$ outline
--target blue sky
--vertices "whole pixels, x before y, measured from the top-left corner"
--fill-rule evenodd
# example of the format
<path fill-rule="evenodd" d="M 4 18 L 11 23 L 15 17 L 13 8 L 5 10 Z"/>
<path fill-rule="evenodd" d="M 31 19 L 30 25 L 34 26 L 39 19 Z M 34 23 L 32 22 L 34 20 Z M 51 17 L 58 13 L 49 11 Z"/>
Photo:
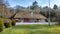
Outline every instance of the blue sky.
<path fill-rule="evenodd" d="M 17 5 L 19 5 L 25 7 L 32 5 L 33 2 L 36 1 L 38 2 L 38 5 L 44 7 L 44 6 L 48 6 L 49 5 L 48 1 L 49 3 L 49 0 L 8 0 L 9 3 L 11 7 L 13 7 Z M 55 3 L 57 5 L 60 6 L 59 2 L 60 4 L 60 0 L 50 0 L 50 7 L 52 8 Z"/>

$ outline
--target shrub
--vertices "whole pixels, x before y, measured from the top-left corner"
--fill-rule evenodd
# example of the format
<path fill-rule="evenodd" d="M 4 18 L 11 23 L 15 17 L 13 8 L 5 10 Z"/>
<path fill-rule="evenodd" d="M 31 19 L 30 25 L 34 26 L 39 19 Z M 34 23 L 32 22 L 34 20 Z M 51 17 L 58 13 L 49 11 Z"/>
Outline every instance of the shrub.
<path fill-rule="evenodd" d="M 8 23 L 4 23 L 5 28 L 8 28 Z"/>
<path fill-rule="evenodd" d="M 11 27 L 12 26 L 12 22 L 9 18 L 8 20 L 9 22 L 8 23 L 8 27 Z"/>
<path fill-rule="evenodd" d="M 3 31 L 4 27 L 4 24 L 2 23 L 4 23 L 2 19 L 0 17 L 0 32 Z"/>
<path fill-rule="evenodd" d="M 16 25 L 16 21 L 14 20 L 12 20 L 12 26 L 15 26 Z"/>
<path fill-rule="evenodd" d="M 4 23 L 5 27 L 7 28 L 12 26 L 12 21 L 10 19 L 6 19 L 7 22 Z"/>

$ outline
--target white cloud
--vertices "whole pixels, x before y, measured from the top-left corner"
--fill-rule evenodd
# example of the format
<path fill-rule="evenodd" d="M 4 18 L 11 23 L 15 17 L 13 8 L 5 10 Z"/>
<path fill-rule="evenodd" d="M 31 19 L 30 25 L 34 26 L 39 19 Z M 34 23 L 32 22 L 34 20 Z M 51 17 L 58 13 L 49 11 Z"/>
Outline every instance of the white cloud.
<path fill-rule="evenodd" d="M 56 4 L 59 8 L 60 4 L 60 0 L 52 0 L 50 1 L 50 5 L 53 9 L 54 4 Z"/>

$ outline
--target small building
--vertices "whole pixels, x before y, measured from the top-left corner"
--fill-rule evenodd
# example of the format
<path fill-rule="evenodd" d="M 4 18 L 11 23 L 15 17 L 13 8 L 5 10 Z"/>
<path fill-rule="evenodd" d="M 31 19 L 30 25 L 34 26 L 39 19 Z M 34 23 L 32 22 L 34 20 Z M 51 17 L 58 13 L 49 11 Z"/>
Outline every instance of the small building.
<path fill-rule="evenodd" d="M 46 19 L 47 18 L 40 14 L 33 14 L 21 12 L 19 13 L 17 13 L 14 18 L 18 23 L 18 21 L 25 22 L 45 22 Z"/>

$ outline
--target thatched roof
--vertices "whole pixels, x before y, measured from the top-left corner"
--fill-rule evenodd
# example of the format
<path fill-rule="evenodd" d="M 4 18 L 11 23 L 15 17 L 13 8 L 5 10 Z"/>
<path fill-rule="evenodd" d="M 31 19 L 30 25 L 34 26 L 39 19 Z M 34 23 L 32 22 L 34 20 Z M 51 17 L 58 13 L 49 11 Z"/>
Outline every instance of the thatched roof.
<path fill-rule="evenodd" d="M 46 19 L 46 17 L 44 17 L 44 16 L 40 14 L 36 14 L 24 13 L 17 13 L 15 17 L 13 18 L 33 18 L 42 19 Z"/>
<path fill-rule="evenodd" d="M 36 13 L 32 14 L 31 15 L 32 10 L 34 12 L 33 10 L 29 9 L 19 9 L 19 11 L 14 18 L 37 18 L 41 19 L 45 19 L 47 18 L 42 15 L 40 14 L 34 14 Z M 11 17 L 14 13 L 12 10 L 10 13 L 10 9 L 7 8 L 7 6 L 4 6 L 4 17 L 7 18 Z M 0 16 L 2 16 L 1 14 L 3 10 L 3 7 L 2 9 L 3 5 L 0 5 Z M 35 11 L 39 11 L 41 10 L 37 10 Z"/>

